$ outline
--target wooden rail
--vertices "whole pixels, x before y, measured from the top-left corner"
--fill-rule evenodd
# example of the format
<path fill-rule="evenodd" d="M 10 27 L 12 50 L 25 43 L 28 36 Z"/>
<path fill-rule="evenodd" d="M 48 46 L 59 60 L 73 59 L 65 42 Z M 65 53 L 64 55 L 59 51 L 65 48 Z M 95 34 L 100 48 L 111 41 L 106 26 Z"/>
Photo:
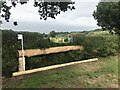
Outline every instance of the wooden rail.
<path fill-rule="evenodd" d="M 72 50 L 83 50 L 84 49 L 83 46 L 62 46 L 60 47 L 53 47 L 45 49 L 32 49 L 24 50 L 24 55 L 28 57 L 39 55 L 46 54 L 56 53 L 69 51 Z M 20 58 L 22 55 L 22 51 L 20 50 L 18 50 L 19 56 Z"/>
<path fill-rule="evenodd" d="M 66 52 L 72 50 L 83 50 L 84 49 L 83 46 L 63 46 L 59 47 L 53 47 L 45 49 L 32 49 L 24 50 L 24 56 L 30 57 L 39 55 L 48 54 L 57 53 L 62 52 Z M 18 60 L 19 62 L 19 71 L 25 71 L 25 59 L 24 57 L 24 62 L 22 56 L 22 51 L 20 50 L 18 50 L 19 56 Z"/>
<path fill-rule="evenodd" d="M 63 67 L 72 65 L 86 62 L 90 62 L 97 61 L 99 59 L 97 58 L 93 58 L 95 59 L 90 59 L 86 60 L 73 62 L 62 64 L 54 65 L 41 68 L 34 69 L 30 70 L 22 71 L 13 73 L 13 76 L 16 76 L 28 74 L 32 73 L 39 72 L 52 69 Z"/>

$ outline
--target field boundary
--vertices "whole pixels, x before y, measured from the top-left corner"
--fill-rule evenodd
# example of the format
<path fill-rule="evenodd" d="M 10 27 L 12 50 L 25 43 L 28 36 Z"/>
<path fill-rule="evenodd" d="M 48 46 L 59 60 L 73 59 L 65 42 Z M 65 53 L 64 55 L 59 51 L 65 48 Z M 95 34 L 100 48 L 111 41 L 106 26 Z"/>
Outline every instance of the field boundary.
<path fill-rule="evenodd" d="M 67 63 L 55 65 L 44 67 L 30 70 L 23 71 L 15 72 L 11 75 L 16 76 L 22 75 L 29 74 L 33 73 L 38 72 L 49 70 L 58 68 L 72 65 L 77 64 L 83 63 L 86 62 L 91 62 L 99 60 L 97 59 L 99 58 L 95 58 L 86 60 L 80 61 L 78 61 Z"/>

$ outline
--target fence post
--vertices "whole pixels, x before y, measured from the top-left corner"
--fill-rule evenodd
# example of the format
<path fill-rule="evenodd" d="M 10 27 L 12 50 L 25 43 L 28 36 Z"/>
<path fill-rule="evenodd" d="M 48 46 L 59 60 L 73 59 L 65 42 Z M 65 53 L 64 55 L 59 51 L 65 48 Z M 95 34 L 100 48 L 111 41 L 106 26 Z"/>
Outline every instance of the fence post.
<path fill-rule="evenodd" d="M 25 71 L 25 64 L 24 66 L 25 62 L 25 56 L 24 59 L 24 64 L 23 61 L 23 57 L 19 57 L 18 61 L 19 59 L 19 73 L 21 71 Z"/>

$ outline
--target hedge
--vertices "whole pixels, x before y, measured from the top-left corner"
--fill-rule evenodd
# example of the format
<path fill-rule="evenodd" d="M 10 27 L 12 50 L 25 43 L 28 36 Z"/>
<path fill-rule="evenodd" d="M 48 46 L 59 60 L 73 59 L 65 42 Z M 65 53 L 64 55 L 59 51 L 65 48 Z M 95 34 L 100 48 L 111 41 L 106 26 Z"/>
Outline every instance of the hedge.
<path fill-rule="evenodd" d="M 11 30 L 2 30 L 2 75 L 4 76 L 8 76 L 10 75 L 11 77 L 12 73 L 12 72 L 17 71 L 18 71 L 18 57 L 17 50 L 21 50 L 21 41 L 17 39 L 17 35 L 19 34 L 23 34 L 24 38 L 24 49 L 31 49 L 31 48 L 33 49 L 38 48 L 36 49 L 41 48 L 39 49 L 43 48 L 47 48 L 53 46 L 57 46 L 54 43 L 50 42 L 50 40 L 49 39 L 44 37 L 43 34 L 31 32 L 15 32 Z"/>
<path fill-rule="evenodd" d="M 34 68 L 47 66 L 51 65 L 64 63 L 74 61 L 86 59 L 103 56 L 106 56 L 115 54 L 118 50 L 118 38 L 116 35 L 98 36 L 91 36 L 87 34 L 76 34 L 74 39 L 74 43 L 70 43 L 65 44 L 61 43 L 54 43 L 50 41 L 48 37 L 44 37 L 44 35 L 39 33 L 29 32 L 17 32 L 10 30 L 2 30 L 2 72 L 3 76 L 7 76 L 5 77 L 11 76 L 13 72 L 18 71 L 18 57 L 17 50 L 21 49 L 21 43 L 18 39 L 17 41 L 17 34 L 21 33 L 22 34 L 24 35 L 24 48 L 26 49 L 45 48 L 58 46 L 67 45 L 82 45 L 86 48 L 82 51 L 79 50 L 75 51 L 71 51 L 63 53 L 46 55 L 39 56 L 27 58 L 26 56 L 26 69 L 32 69 Z"/>

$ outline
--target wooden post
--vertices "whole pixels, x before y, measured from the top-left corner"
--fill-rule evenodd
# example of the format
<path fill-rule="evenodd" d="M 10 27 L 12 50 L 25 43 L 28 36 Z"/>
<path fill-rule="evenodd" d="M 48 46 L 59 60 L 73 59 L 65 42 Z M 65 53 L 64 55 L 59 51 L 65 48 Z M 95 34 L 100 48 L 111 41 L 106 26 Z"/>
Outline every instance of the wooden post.
<path fill-rule="evenodd" d="M 23 57 L 19 57 L 19 73 L 21 71 L 25 71 L 25 56 L 24 59 L 24 63 L 23 61 Z"/>

